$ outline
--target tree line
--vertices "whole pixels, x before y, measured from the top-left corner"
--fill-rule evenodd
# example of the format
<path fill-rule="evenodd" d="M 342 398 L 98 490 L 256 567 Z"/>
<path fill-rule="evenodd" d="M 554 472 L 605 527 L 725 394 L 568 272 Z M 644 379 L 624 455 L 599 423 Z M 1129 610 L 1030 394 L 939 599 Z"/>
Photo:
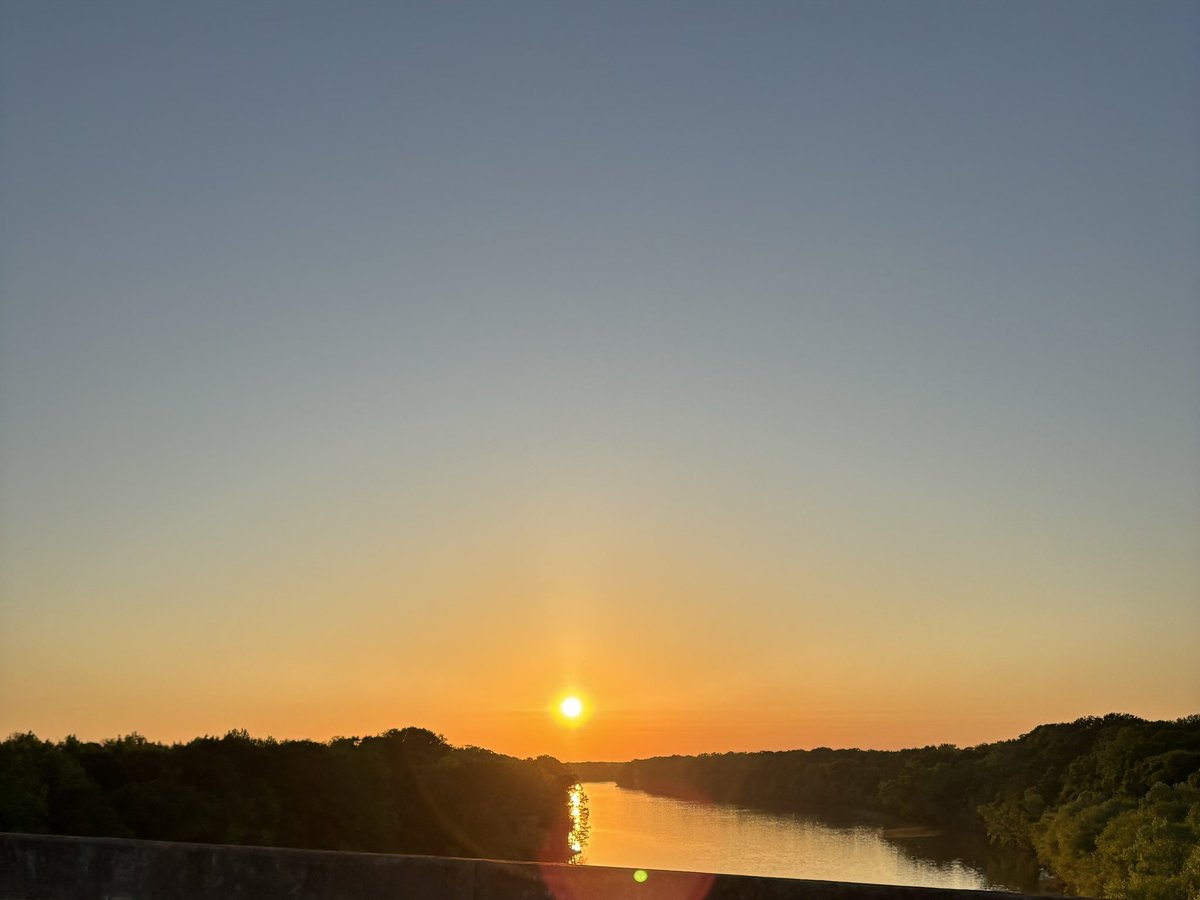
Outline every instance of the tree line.
<path fill-rule="evenodd" d="M 243 730 L 166 746 L 135 735 L 88 743 L 69 737 L 55 744 L 30 734 L 14 734 L 0 745 L 0 831 L 123 837 L 196 842 L 532 860 L 562 861 L 570 857 L 568 793 L 576 778 L 552 756 L 520 760 L 475 747 L 453 748 L 441 735 L 412 726 L 362 738 L 339 738 L 329 741 L 255 739 Z"/>
<path fill-rule="evenodd" d="M 957 830 L 986 834 L 994 844 L 1027 849 L 1076 893 L 1134 900 L 1198 900 L 1200 896 L 1200 714 L 1173 721 L 1145 721 L 1130 715 L 1114 714 L 1040 726 L 1019 738 L 961 749 L 950 744 L 898 751 L 828 749 L 662 757 L 626 762 L 615 774 L 620 785 L 675 797 L 741 804 L 774 810 L 821 814 L 858 808 Z"/>

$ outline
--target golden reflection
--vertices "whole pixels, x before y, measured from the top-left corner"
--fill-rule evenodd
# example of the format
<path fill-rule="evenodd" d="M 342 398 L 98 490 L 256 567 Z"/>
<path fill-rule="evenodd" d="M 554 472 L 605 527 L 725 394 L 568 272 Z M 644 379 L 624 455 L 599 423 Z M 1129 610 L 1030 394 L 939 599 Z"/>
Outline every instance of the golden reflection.
<path fill-rule="evenodd" d="M 587 843 L 589 811 L 587 805 L 587 796 L 583 789 L 581 784 L 577 783 L 570 788 L 568 795 L 568 811 L 571 822 L 571 828 L 568 834 L 568 846 L 573 855 L 569 862 L 579 864 L 585 861 L 581 855 L 584 847 Z"/>

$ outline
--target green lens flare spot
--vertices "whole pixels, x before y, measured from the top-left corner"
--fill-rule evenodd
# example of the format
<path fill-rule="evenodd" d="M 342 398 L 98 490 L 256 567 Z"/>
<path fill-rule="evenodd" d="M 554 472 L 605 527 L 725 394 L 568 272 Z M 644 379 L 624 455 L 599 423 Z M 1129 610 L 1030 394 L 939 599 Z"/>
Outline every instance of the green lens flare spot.
<path fill-rule="evenodd" d="M 633 877 L 636 883 L 645 883 L 648 878 L 648 874 L 645 870 L 639 869 L 634 872 Z"/>

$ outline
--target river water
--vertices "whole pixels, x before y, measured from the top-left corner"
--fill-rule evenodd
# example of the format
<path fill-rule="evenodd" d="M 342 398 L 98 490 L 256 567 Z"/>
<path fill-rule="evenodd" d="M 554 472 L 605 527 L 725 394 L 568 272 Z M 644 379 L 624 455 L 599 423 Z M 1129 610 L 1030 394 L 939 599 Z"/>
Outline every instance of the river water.
<path fill-rule="evenodd" d="M 888 829 L 876 824 L 827 824 L 812 818 L 752 810 L 729 805 L 684 801 L 617 787 L 613 782 L 590 782 L 583 785 L 589 817 L 587 839 L 576 862 L 590 865 L 661 869 L 954 888 L 1037 890 L 1037 870 L 1025 861 L 1012 862 L 972 856 L 972 848 L 918 829 Z"/>

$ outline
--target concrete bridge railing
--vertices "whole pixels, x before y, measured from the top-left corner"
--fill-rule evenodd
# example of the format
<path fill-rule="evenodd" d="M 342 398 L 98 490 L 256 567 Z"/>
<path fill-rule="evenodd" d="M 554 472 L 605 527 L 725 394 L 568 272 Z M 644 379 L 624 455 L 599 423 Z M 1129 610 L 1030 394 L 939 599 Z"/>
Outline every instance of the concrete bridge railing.
<path fill-rule="evenodd" d="M 650 870 L 636 875 L 632 869 L 362 853 L 300 850 L 39 835 L 0 834 L 0 900 L 406 900 L 704 900 L 1015 900 L 1022 895 L 1001 892 L 889 886 Z"/>

